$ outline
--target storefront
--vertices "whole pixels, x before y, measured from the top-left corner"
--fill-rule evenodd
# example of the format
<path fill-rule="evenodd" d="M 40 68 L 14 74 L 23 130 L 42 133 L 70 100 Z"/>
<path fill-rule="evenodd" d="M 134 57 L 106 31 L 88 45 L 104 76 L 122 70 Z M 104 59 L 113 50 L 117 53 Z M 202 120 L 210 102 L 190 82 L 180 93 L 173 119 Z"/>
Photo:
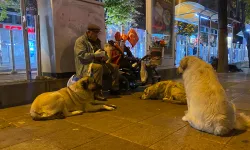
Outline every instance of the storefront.
<path fill-rule="evenodd" d="M 197 28 L 197 31 L 190 36 L 178 35 L 178 30 L 176 30 L 177 35 L 176 36 L 176 57 L 175 64 L 178 66 L 181 59 L 186 56 L 193 55 L 199 57 L 207 62 L 211 62 L 211 57 L 218 57 L 218 13 L 199 4 L 195 2 L 186 1 L 179 4 L 175 6 L 175 20 L 181 22 L 193 25 Z M 236 25 L 240 22 L 236 20 L 229 17 L 228 20 L 228 62 L 229 64 L 247 61 L 248 60 L 247 56 L 247 52 L 246 45 L 243 41 L 243 38 L 235 38 L 236 31 L 234 31 Z"/>
<path fill-rule="evenodd" d="M 0 26 L 0 47 L 2 55 L 2 64 L 0 67 L 0 71 L 3 72 L 8 72 L 12 69 L 12 65 L 11 44 L 11 37 L 13 40 L 13 47 L 14 55 L 15 67 L 17 70 L 21 70 L 24 71 L 25 69 L 25 58 L 24 45 L 22 31 L 22 27 L 21 25 L 13 24 L 7 23 L 9 24 L 1 23 Z M 35 32 L 33 27 L 29 27 L 28 29 L 30 58 L 31 68 L 35 71 L 37 66 L 36 57 L 36 39 Z M 13 32 L 11 34 L 10 30 L 11 31 Z"/>

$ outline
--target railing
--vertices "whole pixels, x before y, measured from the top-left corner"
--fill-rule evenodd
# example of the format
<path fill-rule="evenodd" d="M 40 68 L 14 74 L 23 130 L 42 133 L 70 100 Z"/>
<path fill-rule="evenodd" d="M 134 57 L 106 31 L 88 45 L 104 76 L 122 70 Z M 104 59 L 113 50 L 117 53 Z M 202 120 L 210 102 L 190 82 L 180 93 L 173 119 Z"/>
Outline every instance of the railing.
<path fill-rule="evenodd" d="M 233 48 L 228 48 L 228 62 L 229 64 L 241 62 L 248 61 L 248 53 L 246 48 L 241 44 L 233 44 Z M 184 58 L 185 56 L 196 55 L 197 57 L 197 47 L 191 47 L 190 44 L 186 43 L 186 41 L 177 41 L 176 44 L 176 57 L 175 62 L 176 66 L 178 66 L 182 58 Z M 205 61 L 208 62 L 210 62 L 212 56 L 217 57 L 218 57 L 218 48 L 216 47 L 209 47 L 205 45 L 200 45 L 199 50 L 199 57 Z"/>
<path fill-rule="evenodd" d="M 234 48 L 230 48 L 229 51 L 229 63 L 236 63 L 241 62 L 248 61 L 248 53 L 246 48 L 241 44 L 235 44 L 234 42 L 233 47 Z"/>

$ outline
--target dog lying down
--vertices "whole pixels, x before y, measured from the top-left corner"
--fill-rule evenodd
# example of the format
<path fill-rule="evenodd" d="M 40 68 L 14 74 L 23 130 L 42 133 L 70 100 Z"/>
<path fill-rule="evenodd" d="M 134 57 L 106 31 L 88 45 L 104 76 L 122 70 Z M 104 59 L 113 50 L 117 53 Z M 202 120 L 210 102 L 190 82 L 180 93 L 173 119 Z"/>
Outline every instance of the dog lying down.
<path fill-rule="evenodd" d="M 34 120 L 60 119 L 71 116 L 78 115 L 82 114 L 84 112 L 94 112 L 104 110 L 108 110 L 110 111 L 115 109 L 117 107 L 114 105 L 110 105 L 98 103 L 94 103 L 94 91 L 99 89 L 101 87 L 97 87 L 97 84 L 95 83 L 93 78 L 89 77 L 84 77 L 75 83 L 71 85 L 68 87 L 60 89 L 59 91 L 51 92 L 44 93 L 38 96 L 34 101 L 31 106 L 30 112 L 31 116 Z"/>
<path fill-rule="evenodd" d="M 227 99 L 225 91 L 219 81 L 216 73 L 211 65 L 200 59 L 196 57 L 192 56 L 187 56 L 181 60 L 180 65 L 177 70 L 179 73 L 183 73 L 182 77 L 183 77 L 187 98 L 188 111 L 186 111 L 185 116 L 181 119 L 184 121 L 188 121 L 192 127 L 205 132 L 217 135 L 224 135 L 229 133 L 233 129 L 241 130 L 245 130 L 249 129 L 250 125 L 250 117 L 249 117 L 242 113 L 237 113 L 236 110 L 235 105 Z"/>
<path fill-rule="evenodd" d="M 187 103 L 186 98 L 185 90 L 183 84 L 182 84 L 178 82 L 167 80 L 169 81 L 162 81 L 152 85 L 146 88 L 143 93 L 141 97 L 141 99 L 160 99 L 164 101 L 168 101 L 172 103 L 181 104 L 185 104 Z"/>

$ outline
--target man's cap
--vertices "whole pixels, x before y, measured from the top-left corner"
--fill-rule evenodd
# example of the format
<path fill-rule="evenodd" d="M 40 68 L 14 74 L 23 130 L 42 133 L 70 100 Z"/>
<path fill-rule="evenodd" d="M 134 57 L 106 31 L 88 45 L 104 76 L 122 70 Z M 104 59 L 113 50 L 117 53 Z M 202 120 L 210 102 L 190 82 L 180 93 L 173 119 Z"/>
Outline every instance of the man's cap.
<path fill-rule="evenodd" d="M 100 32 L 101 28 L 98 26 L 94 24 L 89 24 L 87 28 L 89 31 Z"/>

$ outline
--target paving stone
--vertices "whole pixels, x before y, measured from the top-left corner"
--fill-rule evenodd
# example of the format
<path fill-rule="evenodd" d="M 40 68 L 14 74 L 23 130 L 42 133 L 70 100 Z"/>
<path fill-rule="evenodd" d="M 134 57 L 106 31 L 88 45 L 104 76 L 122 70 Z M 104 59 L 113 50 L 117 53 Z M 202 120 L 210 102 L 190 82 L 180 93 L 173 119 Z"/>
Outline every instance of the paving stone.
<path fill-rule="evenodd" d="M 250 144 L 250 132 L 248 131 L 241 133 L 243 132 L 238 131 L 238 134 L 233 137 L 232 140 L 229 141 L 228 146 L 235 149 L 248 150 L 249 150 Z"/>
<path fill-rule="evenodd" d="M 132 142 L 126 141 L 128 140 L 123 140 L 123 139 L 108 135 L 103 137 L 88 143 L 81 146 L 77 147 L 71 150 L 150 150 L 150 149 L 141 145 L 136 144 Z"/>
<path fill-rule="evenodd" d="M 145 146 L 149 146 L 156 142 L 162 138 L 172 133 L 173 131 L 157 126 L 148 125 L 139 123 L 135 123 L 135 124 L 129 126 L 115 132 L 111 133 L 111 135 L 136 143 Z"/>
<path fill-rule="evenodd" d="M 182 128 L 187 125 L 188 125 L 188 123 L 181 120 L 182 116 L 173 114 L 167 114 L 163 113 L 161 114 L 160 114 L 156 116 L 146 119 L 140 122 L 140 123 L 154 126 L 158 126 L 170 131 L 171 132 L 177 131 L 178 129 Z"/>
<path fill-rule="evenodd" d="M 102 132 L 107 133 L 113 132 L 127 126 L 131 124 L 133 122 L 127 121 L 129 120 L 119 118 L 114 116 L 109 115 L 105 113 L 100 112 L 98 113 L 88 113 L 78 116 L 74 117 L 70 117 L 66 118 L 67 121 L 89 128 Z"/>
<path fill-rule="evenodd" d="M 0 119 L 0 130 L 4 130 L 2 129 L 17 127 L 15 125 L 10 122 L 6 121 L 7 120 Z"/>
<path fill-rule="evenodd" d="M 218 150 L 222 149 L 225 145 L 202 138 L 202 136 L 199 131 L 197 131 L 188 126 L 184 128 L 183 128 L 180 130 L 159 141 L 151 146 L 149 147 L 156 150 L 180 150 L 178 149 L 187 150 L 192 150 L 190 149 L 197 150 L 210 150 L 211 148 L 214 150 Z"/>
<path fill-rule="evenodd" d="M 15 145 L 2 149 L 3 150 L 63 150 L 53 145 L 49 144 L 47 140 L 36 138 L 37 139 L 33 139 L 19 144 Z"/>
<path fill-rule="evenodd" d="M 34 121 L 29 114 L 22 116 L 21 114 L 21 116 L 8 119 L 9 123 L 10 121 L 12 125 L 13 124 L 18 127 L 31 126 L 42 126 L 43 124 L 47 124 L 54 121 L 51 120 L 47 121 Z"/>
<path fill-rule="evenodd" d="M 0 118 L 3 118 L 7 120 L 15 117 L 19 117 L 21 116 L 28 115 L 29 113 L 30 105 L 25 105 L 23 106 L 12 107 L 10 108 L 0 109 Z"/>
<path fill-rule="evenodd" d="M 79 126 L 74 126 L 76 127 L 70 127 L 66 129 L 62 130 L 50 135 L 46 136 L 46 140 L 47 138 L 50 142 L 50 144 L 52 144 L 60 148 L 65 149 L 71 149 L 75 147 L 79 146 L 86 143 L 103 136 L 106 134 L 97 131 Z"/>
<path fill-rule="evenodd" d="M 4 148 L 10 146 L 21 143 L 22 142 L 32 139 L 33 136 L 30 134 L 26 132 L 20 128 L 8 128 L 4 130 L 0 130 L 0 148 Z"/>
<path fill-rule="evenodd" d="M 36 137 L 42 137 L 47 136 L 54 133 L 59 132 L 59 131 L 74 127 L 77 127 L 77 125 L 73 124 L 63 120 L 52 120 L 50 121 L 38 121 L 42 123 L 40 124 L 34 125 L 30 125 L 22 127 L 21 127 L 22 129 Z"/>

